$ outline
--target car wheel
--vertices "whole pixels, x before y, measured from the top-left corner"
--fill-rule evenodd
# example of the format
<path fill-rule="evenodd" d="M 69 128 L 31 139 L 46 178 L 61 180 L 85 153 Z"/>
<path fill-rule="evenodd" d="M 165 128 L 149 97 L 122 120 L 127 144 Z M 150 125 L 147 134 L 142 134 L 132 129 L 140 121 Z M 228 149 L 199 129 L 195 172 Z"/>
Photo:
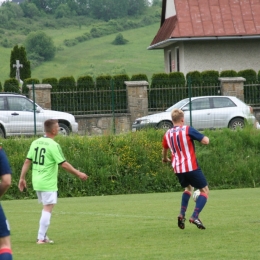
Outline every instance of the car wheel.
<path fill-rule="evenodd" d="M 159 123 L 158 128 L 163 129 L 169 129 L 173 127 L 173 124 L 171 122 L 167 121 L 163 121 Z"/>
<path fill-rule="evenodd" d="M 5 136 L 4 132 L 2 128 L 0 128 L 0 138 L 5 138 Z"/>
<path fill-rule="evenodd" d="M 62 135 L 66 136 L 70 134 L 70 130 L 68 126 L 62 123 L 59 123 L 59 134 Z"/>
<path fill-rule="evenodd" d="M 240 118 L 235 118 L 231 120 L 229 124 L 229 128 L 234 130 L 240 128 L 244 128 L 244 120 Z"/>

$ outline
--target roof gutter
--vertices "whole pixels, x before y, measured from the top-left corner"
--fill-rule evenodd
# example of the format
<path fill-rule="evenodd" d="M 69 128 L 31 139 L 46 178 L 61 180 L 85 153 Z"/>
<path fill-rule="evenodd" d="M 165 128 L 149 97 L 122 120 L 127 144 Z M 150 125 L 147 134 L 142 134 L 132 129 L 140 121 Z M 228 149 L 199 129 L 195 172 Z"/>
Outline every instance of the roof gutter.
<path fill-rule="evenodd" d="M 147 50 L 160 49 L 162 49 L 168 46 L 177 42 L 184 41 L 195 41 L 214 40 L 224 40 L 247 39 L 260 39 L 260 35 L 255 35 L 251 36 L 224 36 L 216 37 L 218 36 L 210 37 L 192 37 L 176 38 L 172 38 L 168 39 L 147 47 Z"/>

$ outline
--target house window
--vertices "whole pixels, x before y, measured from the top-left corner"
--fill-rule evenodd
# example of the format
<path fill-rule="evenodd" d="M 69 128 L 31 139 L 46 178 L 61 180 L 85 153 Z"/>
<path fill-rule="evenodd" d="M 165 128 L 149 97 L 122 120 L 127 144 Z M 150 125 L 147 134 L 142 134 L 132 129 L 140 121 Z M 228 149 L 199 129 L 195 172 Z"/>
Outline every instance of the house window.
<path fill-rule="evenodd" d="M 175 53 L 176 67 L 176 71 L 178 71 L 179 73 L 180 69 L 180 60 L 179 47 L 176 47 L 175 49 Z"/>
<path fill-rule="evenodd" d="M 172 58 L 171 51 L 169 51 L 168 54 L 168 60 L 169 72 L 172 72 Z"/>

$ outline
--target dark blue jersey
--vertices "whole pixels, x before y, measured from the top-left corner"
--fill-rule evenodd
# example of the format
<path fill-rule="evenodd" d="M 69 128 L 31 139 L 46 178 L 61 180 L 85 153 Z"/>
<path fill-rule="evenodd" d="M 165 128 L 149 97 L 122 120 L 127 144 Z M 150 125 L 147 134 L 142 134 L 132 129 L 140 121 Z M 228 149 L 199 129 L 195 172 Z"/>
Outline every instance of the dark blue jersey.
<path fill-rule="evenodd" d="M 2 148 L 1 146 L 0 149 L 0 176 L 7 174 L 11 174 L 11 170 L 9 162 L 5 152 Z"/>

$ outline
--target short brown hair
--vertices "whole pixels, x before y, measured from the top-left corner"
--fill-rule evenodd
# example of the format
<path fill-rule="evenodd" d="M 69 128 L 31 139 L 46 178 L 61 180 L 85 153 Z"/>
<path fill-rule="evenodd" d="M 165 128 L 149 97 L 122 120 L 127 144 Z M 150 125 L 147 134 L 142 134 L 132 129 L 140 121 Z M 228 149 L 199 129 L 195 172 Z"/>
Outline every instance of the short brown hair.
<path fill-rule="evenodd" d="M 178 109 L 173 109 L 171 113 L 171 115 L 173 123 L 179 123 L 182 118 L 184 118 L 184 112 L 182 110 Z"/>
<path fill-rule="evenodd" d="M 45 132 L 50 133 L 51 133 L 53 128 L 56 123 L 58 123 L 58 120 L 54 119 L 49 119 L 45 121 L 44 124 L 44 128 Z"/>

